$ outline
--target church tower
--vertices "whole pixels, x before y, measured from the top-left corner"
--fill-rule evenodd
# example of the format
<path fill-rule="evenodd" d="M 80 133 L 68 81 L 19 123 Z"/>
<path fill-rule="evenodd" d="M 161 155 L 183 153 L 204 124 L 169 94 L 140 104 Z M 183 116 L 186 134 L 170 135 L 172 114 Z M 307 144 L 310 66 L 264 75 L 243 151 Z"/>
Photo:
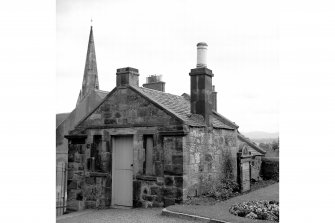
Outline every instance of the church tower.
<path fill-rule="evenodd" d="M 93 29 L 91 25 L 88 46 L 86 60 L 84 74 L 82 85 L 82 89 L 81 90 L 77 101 L 77 105 L 81 102 L 84 97 L 89 94 L 92 90 L 97 89 L 99 89 L 98 73 L 97 68 L 96 58 L 94 41 L 93 36 Z"/>

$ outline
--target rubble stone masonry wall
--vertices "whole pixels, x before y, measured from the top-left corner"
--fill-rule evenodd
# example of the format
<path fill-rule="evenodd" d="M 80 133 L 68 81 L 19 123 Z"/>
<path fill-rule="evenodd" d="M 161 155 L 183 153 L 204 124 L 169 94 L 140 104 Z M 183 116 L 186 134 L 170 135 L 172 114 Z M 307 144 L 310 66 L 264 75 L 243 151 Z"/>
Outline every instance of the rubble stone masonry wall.
<path fill-rule="evenodd" d="M 161 207 L 183 202 L 183 136 L 161 136 L 158 134 L 153 134 L 154 141 L 153 154 L 153 174 L 149 176 L 144 173 L 145 152 L 143 147 L 144 133 L 155 132 L 152 128 L 137 127 L 139 128 L 112 129 L 106 130 L 102 129 L 98 130 L 88 130 L 85 144 L 69 144 L 69 161 L 68 184 L 68 209 L 74 211 L 90 208 L 106 208 L 111 205 L 112 177 L 112 147 L 111 136 L 120 134 L 131 133 L 133 136 L 133 153 L 134 159 L 133 192 L 133 207 Z"/>
<path fill-rule="evenodd" d="M 109 207 L 111 203 L 112 179 L 111 173 L 112 161 L 112 145 L 111 138 L 115 135 L 129 134 L 133 135 L 133 151 L 134 164 L 133 187 L 133 207 L 161 207 L 180 203 L 189 196 L 194 196 L 202 193 L 200 185 L 200 181 L 217 177 L 220 173 L 224 154 L 230 153 L 233 162 L 234 170 L 234 176 L 236 176 L 236 155 L 237 151 L 236 136 L 236 132 L 222 129 L 190 128 L 190 132 L 185 136 L 168 136 L 160 135 L 158 130 L 153 127 L 137 127 L 135 128 L 107 129 L 93 129 L 87 130 L 87 138 L 84 144 L 69 144 L 69 163 L 68 186 L 68 205 L 70 210 L 79 210 L 87 208 L 94 208 Z M 148 135 L 150 132 L 154 138 L 152 175 L 146 175 L 143 168 L 145 159 L 144 140 L 144 135 Z"/>
<path fill-rule="evenodd" d="M 237 174 L 237 135 L 236 131 L 220 129 L 198 128 L 190 128 L 190 132 L 189 135 L 185 136 L 183 142 L 183 176 L 184 180 L 183 191 L 183 200 L 187 199 L 187 196 L 195 196 L 204 192 L 200 186 L 201 182 L 209 179 L 213 179 L 219 176 L 225 155 L 231 155 L 233 167 L 233 173 L 236 180 Z"/>
<path fill-rule="evenodd" d="M 107 98 L 99 108 L 94 111 L 87 119 L 78 126 L 80 128 L 94 127 L 99 126 L 99 127 L 122 126 L 129 126 L 133 125 L 142 126 L 162 126 L 176 125 L 181 124 L 181 122 L 140 95 L 132 90 L 128 88 L 122 88 L 116 90 L 112 95 Z"/>
<path fill-rule="evenodd" d="M 157 138 L 157 143 L 156 148 L 154 145 L 154 175 L 150 176 L 142 175 L 139 173 L 134 181 L 134 195 L 134 207 L 164 207 L 176 204 L 182 202 L 183 174 L 183 136 L 161 136 Z"/>
<path fill-rule="evenodd" d="M 76 211 L 88 208 L 101 208 L 110 206 L 111 198 L 111 185 L 112 180 L 111 175 L 111 149 L 110 142 L 99 137 L 94 141 L 92 137 L 88 137 L 85 144 L 75 144 L 69 143 L 68 166 L 68 185 L 67 189 L 68 195 L 67 199 L 68 210 Z"/>

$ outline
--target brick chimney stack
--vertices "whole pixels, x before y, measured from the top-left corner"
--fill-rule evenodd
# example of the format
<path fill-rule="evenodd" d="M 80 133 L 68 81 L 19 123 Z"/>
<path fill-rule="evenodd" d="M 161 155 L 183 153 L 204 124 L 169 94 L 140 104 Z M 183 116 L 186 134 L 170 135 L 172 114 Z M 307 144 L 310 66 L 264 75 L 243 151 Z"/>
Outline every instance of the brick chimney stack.
<path fill-rule="evenodd" d="M 203 42 L 197 44 L 197 68 L 191 70 L 189 74 L 191 79 L 191 114 L 198 114 L 203 116 L 206 124 L 209 124 L 209 119 L 212 112 L 213 107 L 212 102 L 212 78 L 214 75 L 211 70 L 207 68 L 206 60 L 207 50 L 207 44 Z"/>
<path fill-rule="evenodd" d="M 117 75 L 116 83 L 117 87 L 122 86 L 132 85 L 133 86 L 139 86 L 139 73 L 138 69 L 132 68 L 130 67 L 127 67 L 123 68 L 117 69 L 116 77 Z"/>

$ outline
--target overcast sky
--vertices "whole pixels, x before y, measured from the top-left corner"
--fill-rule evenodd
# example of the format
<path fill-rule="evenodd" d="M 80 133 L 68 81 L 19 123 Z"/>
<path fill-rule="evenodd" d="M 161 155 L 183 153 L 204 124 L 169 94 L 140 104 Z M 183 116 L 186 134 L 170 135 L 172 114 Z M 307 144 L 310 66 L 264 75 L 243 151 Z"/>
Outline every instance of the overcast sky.
<path fill-rule="evenodd" d="M 129 66 L 139 69 L 140 77 L 140 85 L 144 84 L 146 76 L 156 74 L 163 75 L 163 79 L 166 83 L 166 92 L 179 95 L 190 92 L 190 80 L 189 73 L 191 69 L 196 67 L 196 43 L 205 41 L 208 45 L 207 67 L 214 72 L 213 83 L 218 93 L 218 111 L 224 116 L 238 124 L 241 132 L 256 131 L 278 132 L 279 98 L 279 18 L 278 5 L 273 1 L 217 1 L 175 0 L 162 1 L 146 0 L 137 1 L 123 0 L 97 0 L 93 1 L 83 0 L 57 0 L 57 113 L 69 112 L 74 109 L 81 86 L 84 70 L 89 33 L 92 18 L 98 70 L 100 89 L 110 91 L 115 87 L 116 69 Z"/>

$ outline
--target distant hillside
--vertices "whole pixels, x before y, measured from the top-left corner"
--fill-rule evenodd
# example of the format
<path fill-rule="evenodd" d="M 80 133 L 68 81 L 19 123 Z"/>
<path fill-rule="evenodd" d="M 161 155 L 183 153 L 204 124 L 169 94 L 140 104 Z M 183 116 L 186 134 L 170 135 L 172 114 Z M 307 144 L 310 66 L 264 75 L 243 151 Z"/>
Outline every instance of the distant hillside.
<path fill-rule="evenodd" d="M 242 133 L 242 134 L 251 139 L 275 139 L 279 137 L 279 133 L 277 132 L 273 133 L 258 131 L 254 131 L 252 132 L 246 132 Z"/>

